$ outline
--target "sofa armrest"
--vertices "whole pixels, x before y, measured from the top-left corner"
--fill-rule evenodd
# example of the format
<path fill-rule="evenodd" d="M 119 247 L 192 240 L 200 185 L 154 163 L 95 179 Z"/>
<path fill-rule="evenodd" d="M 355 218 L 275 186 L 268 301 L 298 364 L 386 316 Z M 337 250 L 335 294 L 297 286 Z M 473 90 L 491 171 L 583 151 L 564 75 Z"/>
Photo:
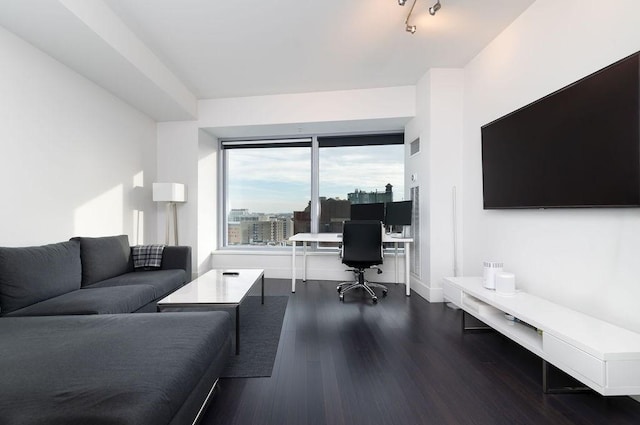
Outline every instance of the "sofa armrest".
<path fill-rule="evenodd" d="M 186 273 L 186 282 L 190 282 L 192 278 L 192 255 L 190 246 L 165 246 L 163 254 L 161 269 L 165 270 L 168 269 L 183 269 Z"/>

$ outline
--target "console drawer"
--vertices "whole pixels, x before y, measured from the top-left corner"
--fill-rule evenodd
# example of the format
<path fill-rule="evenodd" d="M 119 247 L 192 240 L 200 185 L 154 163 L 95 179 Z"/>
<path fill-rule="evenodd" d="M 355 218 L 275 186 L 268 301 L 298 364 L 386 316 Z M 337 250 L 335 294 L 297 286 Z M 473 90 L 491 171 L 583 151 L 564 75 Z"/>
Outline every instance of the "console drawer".
<path fill-rule="evenodd" d="M 613 388 L 619 388 L 628 389 L 628 394 L 639 394 L 638 383 L 640 380 L 640 360 L 620 360 L 616 361 L 607 361 L 607 386 Z"/>
<path fill-rule="evenodd" d="M 543 350 L 552 364 L 563 369 L 569 369 L 600 386 L 605 386 L 605 365 L 603 361 L 545 332 L 543 335 Z"/>

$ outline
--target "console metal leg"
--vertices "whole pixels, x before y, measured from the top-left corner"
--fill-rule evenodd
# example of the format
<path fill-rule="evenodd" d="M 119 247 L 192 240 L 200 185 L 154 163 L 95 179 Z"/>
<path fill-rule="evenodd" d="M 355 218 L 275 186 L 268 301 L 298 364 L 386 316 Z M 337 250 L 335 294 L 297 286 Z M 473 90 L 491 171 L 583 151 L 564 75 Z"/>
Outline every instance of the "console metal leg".
<path fill-rule="evenodd" d="M 543 359 L 542 362 L 542 381 L 543 389 L 544 393 L 549 394 L 583 393 L 592 391 L 589 387 L 582 385 L 568 385 L 557 387 L 551 387 L 550 384 L 549 373 L 551 368 L 558 369 L 551 365 Z M 573 383 L 580 383 L 572 378 L 568 376 L 566 377 Z"/>
<path fill-rule="evenodd" d="M 493 331 L 493 329 L 492 328 L 488 326 L 483 324 L 481 325 L 475 325 L 467 326 L 467 322 L 466 317 L 469 314 L 464 310 L 462 310 L 462 318 L 461 322 L 462 326 L 462 331 L 463 333 L 469 331 Z M 474 320 L 480 322 L 479 320 L 474 318 Z"/>

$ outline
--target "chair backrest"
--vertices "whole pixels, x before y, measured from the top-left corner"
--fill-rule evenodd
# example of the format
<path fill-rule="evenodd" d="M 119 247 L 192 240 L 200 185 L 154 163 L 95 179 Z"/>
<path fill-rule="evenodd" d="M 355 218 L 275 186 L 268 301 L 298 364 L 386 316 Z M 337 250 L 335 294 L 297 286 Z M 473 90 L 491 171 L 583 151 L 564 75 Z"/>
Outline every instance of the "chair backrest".
<path fill-rule="evenodd" d="M 352 220 L 343 222 L 342 251 L 342 262 L 347 265 L 354 267 L 367 267 L 382 263 L 382 224 L 380 221 L 368 220 Z"/>

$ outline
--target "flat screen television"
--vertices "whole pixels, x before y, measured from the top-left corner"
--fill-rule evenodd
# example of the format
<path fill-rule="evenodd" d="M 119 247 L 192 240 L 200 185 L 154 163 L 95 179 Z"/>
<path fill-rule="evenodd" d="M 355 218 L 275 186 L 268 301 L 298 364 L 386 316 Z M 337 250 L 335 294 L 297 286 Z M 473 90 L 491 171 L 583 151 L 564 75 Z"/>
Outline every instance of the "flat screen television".
<path fill-rule="evenodd" d="M 640 207 L 640 53 L 636 53 L 486 125 L 481 127 L 482 147 L 483 198 L 485 209 L 520 208 L 606 207 Z"/>
<path fill-rule="evenodd" d="M 385 212 L 384 203 L 369 203 L 367 204 L 351 204 L 350 211 L 350 216 L 351 220 L 376 220 L 382 222 L 384 221 L 384 216 Z"/>

